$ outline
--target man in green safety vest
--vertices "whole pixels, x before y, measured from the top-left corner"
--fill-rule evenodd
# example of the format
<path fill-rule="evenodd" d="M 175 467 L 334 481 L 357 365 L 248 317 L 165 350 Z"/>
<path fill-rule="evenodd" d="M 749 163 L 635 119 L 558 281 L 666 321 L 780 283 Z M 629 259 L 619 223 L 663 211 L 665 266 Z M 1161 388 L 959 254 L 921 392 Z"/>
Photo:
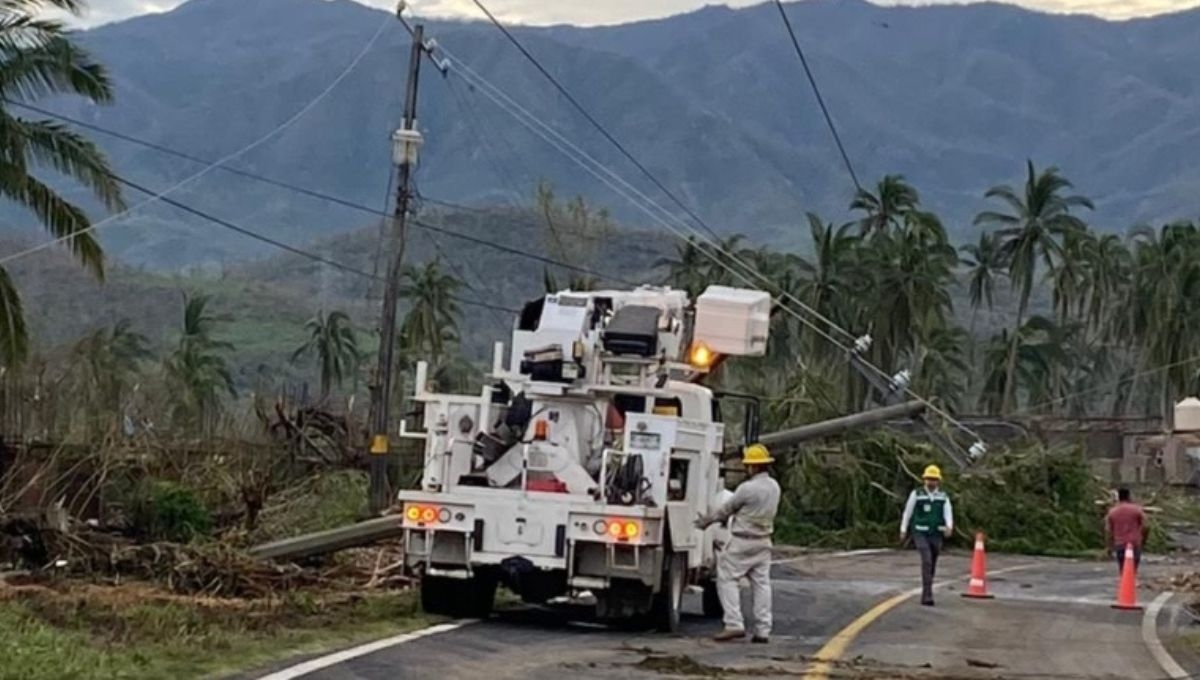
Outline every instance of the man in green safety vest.
<path fill-rule="evenodd" d="M 910 492 L 900 525 L 901 542 L 911 533 L 921 558 L 922 594 L 921 605 L 934 606 L 932 588 L 937 562 L 943 543 L 943 537 L 949 538 L 953 532 L 953 513 L 949 496 L 939 488 L 943 476 L 938 466 L 930 464 L 923 473 L 924 486 Z"/>

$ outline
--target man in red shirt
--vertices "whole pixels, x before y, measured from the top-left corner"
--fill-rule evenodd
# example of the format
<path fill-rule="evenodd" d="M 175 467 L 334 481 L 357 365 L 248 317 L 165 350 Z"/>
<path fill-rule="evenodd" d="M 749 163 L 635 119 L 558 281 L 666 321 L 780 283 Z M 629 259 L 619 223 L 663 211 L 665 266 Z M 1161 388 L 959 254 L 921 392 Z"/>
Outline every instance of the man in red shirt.
<path fill-rule="evenodd" d="M 1128 544 L 1133 547 L 1135 568 L 1139 567 L 1143 542 L 1148 532 L 1145 514 L 1141 506 L 1131 501 L 1131 491 L 1127 488 L 1119 488 L 1118 493 L 1118 503 L 1108 511 L 1105 522 L 1105 533 L 1108 547 L 1117 560 L 1119 571 L 1123 570 L 1125 549 Z"/>

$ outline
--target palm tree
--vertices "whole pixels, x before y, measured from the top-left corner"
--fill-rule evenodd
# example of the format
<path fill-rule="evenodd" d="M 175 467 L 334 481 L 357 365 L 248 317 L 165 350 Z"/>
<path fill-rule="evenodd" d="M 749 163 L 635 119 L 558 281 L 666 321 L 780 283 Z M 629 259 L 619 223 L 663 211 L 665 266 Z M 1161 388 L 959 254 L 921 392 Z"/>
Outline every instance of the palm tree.
<path fill-rule="evenodd" d="M 214 338 L 213 334 L 221 319 L 208 313 L 209 298 L 203 295 L 185 296 L 183 324 L 177 346 L 167 358 L 165 367 L 167 376 L 177 400 L 174 409 L 175 418 L 206 433 L 211 432 L 221 408 L 222 395 L 237 396 L 232 377 L 223 353 L 234 349 L 232 344 Z"/>
<path fill-rule="evenodd" d="M 860 243 L 859 238 L 849 232 L 852 225 L 845 225 L 839 228 L 830 223 L 825 223 L 817 214 L 807 213 L 812 244 L 813 256 L 811 261 L 799 259 L 797 263 L 800 276 L 800 298 L 824 317 L 844 325 L 851 320 L 850 305 L 846 304 L 850 301 L 853 275 L 857 257 L 856 246 Z M 822 329 L 828 331 L 824 322 L 816 320 Z"/>
<path fill-rule="evenodd" d="M 966 387 L 966 379 L 970 372 L 965 349 L 968 344 L 967 332 L 958 326 L 949 326 L 934 322 L 930 326 L 918 328 L 918 337 L 908 357 L 907 365 L 912 367 L 915 377 L 913 388 L 919 394 L 933 395 L 952 409 L 958 408 Z"/>
<path fill-rule="evenodd" d="M 457 341 L 460 310 L 454 294 L 464 285 L 460 280 L 442 270 L 436 259 L 422 266 L 408 266 L 404 274 L 405 282 L 400 291 L 400 296 L 409 302 L 410 308 L 403 320 L 400 330 L 400 340 L 406 353 L 426 353 L 429 360 L 436 365 L 446 353 L 447 347 Z"/>
<path fill-rule="evenodd" d="M 918 192 L 900 175 L 887 175 L 878 183 L 874 194 L 860 188 L 857 192 L 850 206 L 850 210 L 865 213 L 858 223 L 861 235 L 865 235 L 881 233 L 900 226 L 906 214 L 918 210 L 920 201 Z"/>
<path fill-rule="evenodd" d="M 676 245 L 676 252 L 674 257 L 664 257 L 655 262 L 655 268 L 665 268 L 667 273 L 663 282 L 677 289 L 686 291 L 692 300 L 701 293 L 707 285 L 705 279 L 710 261 L 703 251 L 702 246 L 697 243 L 696 237 L 692 236 L 688 238 L 686 242 Z"/>
<path fill-rule="evenodd" d="M 150 357 L 149 342 L 145 337 L 133 330 L 128 319 L 120 321 L 110 328 L 98 329 L 80 339 L 75 345 L 72 352 L 78 362 L 77 396 L 91 415 L 88 419 L 94 435 L 103 429 L 119 427 L 121 418 L 125 411 L 125 401 L 143 361 Z"/>
<path fill-rule="evenodd" d="M 322 402 L 327 400 L 333 387 L 341 387 L 347 374 L 356 369 L 362 357 L 355 332 L 349 318 L 343 311 L 333 311 L 327 315 L 322 311 L 306 323 L 306 328 L 309 332 L 309 338 L 292 355 L 293 362 L 308 354 L 314 354 L 318 363 L 320 392 Z"/>
<path fill-rule="evenodd" d="M 1061 243 L 1061 255 L 1053 265 L 1050 274 L 1053 281 L 1052 295 L 1054 308 L 1060 323 L 1065 323 L 1075 314 L 1081 316 L 1086 312 L 1088 288 L 1088 252 L 1096 247 L 1094 236 L 1089 231 L 1072 229 L 1063 232 Z"/>
<path fill-rule="evenodd" d="M 99 244 L 88 231 L 92 223 L 83 210 L 57 193 L 49 184 L 32 173 L 47 169 L 76 181 L 89 190 L 109 211 L 123 208 L 120 188 L 99 148 L 85 138 L 52 121 L 23 118 L 12 114 L 13 103 L 34 101 L 45 97 L 76 95 L 95 103 L 106 103 L 112 99 L 112 88 L 105 70 L 82 49 L 61 22 L 42 18 L 49 9 L 80 15 L 86 4 L 80 0 L 0 0 L 0 196 L 30 210 L 55 239 L 65 239 L 79 263 L 98 277 L 104 276 L 104 258 Z M 9 275 L 0 268 L 0 362 L 10 368 L 24 360 L 28 353 L 28 336 L 19 295 Z"/>
<path fill-rule="evenodd" d="M 950 244 L 944 228 L 933 215 L 910 211 L 899 229 L 876 233 L 861 255 L 860 272 L 860 290 L 869 291 L 861 303 L 874 330 L 875 342 L 872 349 L 876 366 L 893 366 L 899 356 L 911 350 L 919 335 L 919 329 L 945 326 L 952 307 L 949 289 L 958 261 L 957 252 Z"/>
<path fill-rule="evenodd" d="M 1142 364 L 1146 367 L 1167 367 L 1158 375 L 1159 383 L 1156 398 L 1164 416 L 1169 416 L 1174 395 L 1185 394 L 1189 389 L 1194 366 L 1190 365 L 1189 359 L 1200 354 L 1200 228 L 1188 221 L 1165 225 L 1158 233 L 1148 229 L 1138 229 L 1134 236 L 1134 274 L 1129 301 L 1125 305 L 1129 310 L 1128 331 L 1136 338 Z"/>
<path fill-rule="evenodd" d="M 1094 207 L 1089 199 L 1078 195 L 1062 195 L 1073 186 L 1054 166 L 1038 174 L 1032 162 L 1027 161 L 1027 180 L 1022 193 L 1009 186 L 997 186 L 987 191 L 984 197 L 999 200 L 1009 212 L 983 211 L 974 218 L 977 225 L 995 225 L 999 227 L 997 235 L 1001 242 L 1001 254 L 1008 267 L 1010 286 L 1019 287 L 1018 309 L 1011 334 L 1001 411 L 1008 413 L 1014 406 L 1019 330 L 1023 323 L 1039 264 L 1049 269 L 1054 266 L 1055 259 L 1062 256 L 1062 240 L 1066 232 L 1086 229 L 1084 223 L 1070 212 L 1074 207 Z"/>
<path fill-rule="evenodd" d="M 1001 260 L 999 242 L 995 235 L 990 232 L 981 232 L 977 245 L 968 244 L 960 247 L 960 251 L 966 255 L 962 263 L 967 267 L 966 274 L 970 302 L 972 310 L 967 340 L 971 343 L 973 356 L 976 343 L 975 335 L 977 316 L 980 308 L 985 305 L 989 311 L 993 309 L 996 280 L 1003 275 L 1003 264 Z"/>
<path fill-rule="evenodd" d="M 1089 325 L 1102 337 L 1112 337 L 1123 314 L 1105 314 L 1110 305 L 1128 295 L 1133 263 L 1131 254 L 1119 235 L 1107 234 L 1091 240 L 1085 254 L 1087 265 L 1086 285 L 1088 305 L 1086 317 Z"/>

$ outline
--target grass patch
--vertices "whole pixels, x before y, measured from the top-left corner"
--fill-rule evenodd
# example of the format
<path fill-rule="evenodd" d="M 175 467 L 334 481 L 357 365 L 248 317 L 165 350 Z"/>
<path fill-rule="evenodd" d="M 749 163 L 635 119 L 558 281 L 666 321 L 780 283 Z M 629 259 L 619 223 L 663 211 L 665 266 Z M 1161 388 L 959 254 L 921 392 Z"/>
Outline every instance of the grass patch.
<path fill-rule="evenodd" d="M 39 588 L 0 595 L 0 660 L 0 680 L 90 680 L 210 677 L 250 669 L 299 654 L 315 652 L 418 628 L 428 622 L 419 612 L 415 594 L 406 591 L 332 596 L 295 593 L 271 602 L 173 597 L 148 588 L 132 586 L 119 588 L 88 587 L 62 592 Z"/>

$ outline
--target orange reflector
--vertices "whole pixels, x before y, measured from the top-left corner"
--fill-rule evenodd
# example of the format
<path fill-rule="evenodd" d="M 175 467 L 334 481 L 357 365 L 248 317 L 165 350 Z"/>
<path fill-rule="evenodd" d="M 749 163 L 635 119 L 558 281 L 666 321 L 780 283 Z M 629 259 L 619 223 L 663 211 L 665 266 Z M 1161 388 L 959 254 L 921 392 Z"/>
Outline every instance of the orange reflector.
<path fill-rule="evenodd" d="M 535 422 L 535 428 L 534 439 L 539 440 L 545 440 L 548 436 L 548 422 L 544 420 L 539 420 Z"/>
<path fill-rule="evenodd" d="M 628 539 L 636 538 L 640 533 L 640 526 L 634 522 L 627 522 L 624 526 L 624 537 Z"/>
<path fill-rule="evenodd" d="M 437 517 L 437 512 L 434 508 L 428 507 L 422 510 L 421 515 L 421 520 L 427 523 L 431 523 L 435 521 Z"/>

